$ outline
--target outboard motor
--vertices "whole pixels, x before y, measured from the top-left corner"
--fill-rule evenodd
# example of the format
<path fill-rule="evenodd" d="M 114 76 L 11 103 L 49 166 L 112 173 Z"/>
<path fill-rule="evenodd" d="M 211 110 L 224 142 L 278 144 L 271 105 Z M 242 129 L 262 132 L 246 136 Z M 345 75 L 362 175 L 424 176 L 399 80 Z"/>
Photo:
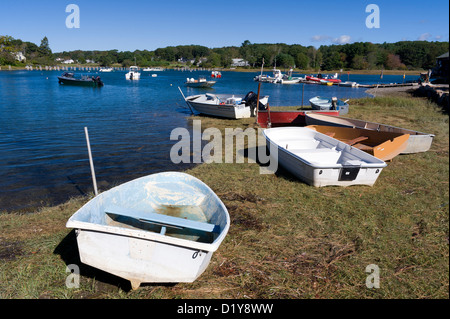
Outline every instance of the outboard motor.
<path fill-rule="evenodd" d="M 245 105 L 250 107 L 251 115 L 251 117 L 255 117 L 255 111 L 257 104 L 257 93 L 256 95 L 253 91 L 249 91 L 251 92 L 248 92 L 244 99 L 245 101 Z"/>
<path fill-rule="evenodd" d="M 337 108 L 337 97 L 332 97 L 331 102 L 331 110 L 336 110 Z"/>

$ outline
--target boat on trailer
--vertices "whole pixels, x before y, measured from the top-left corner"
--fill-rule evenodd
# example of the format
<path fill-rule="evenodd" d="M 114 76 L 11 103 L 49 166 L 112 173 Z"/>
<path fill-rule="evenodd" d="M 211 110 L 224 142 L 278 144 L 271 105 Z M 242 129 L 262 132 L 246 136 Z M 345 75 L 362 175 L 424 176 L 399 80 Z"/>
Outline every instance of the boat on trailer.
<path fill-rule="evenodd" d="M 306 127 L 280 127 L 263 130 L 263 134 L 266 139 L 266 144 L 270 149 L 277 148 L 277 155 L 270 153 L 271 159 L 277 161 L 282 166 L 298 178 L 308 184 L 317 187 L 329 186 L 333 185 L 338 186 L 363 185 L 372 186 L 379 176 L 383 168 L 387 166 L 385 162 L 367 153 L 331 137 Z"/>
<path fill-rule="evenodd" d="M 318 114 L 310 113 L 306 115 L 306 121 L 307 125 L 323 125 L 332 126 L 351 127 L 368 129 L 383 132 L 388 132 L 405 134 L 409 134 L 407 146 L 401 153 L 402 154 L 425 152 L 429 150 L 435 135 L 389 125 L 343 117 L 333 117 L 323 114 Z"/>
<path fill-rule="evenodd" d="M 200 180 L 188 174 L 177 172 L 165 172 L 142 177 L 123 184 L 99 194 L 74 213 L 67 222 L 66 227 L 76 229 L 80 259 L 84 263 L 130 281 L 133 289 L 137 289 L 141 283 L 159 283 L 192 282 L 202 274 L 207 267 L 214 251 L 218 249 L 227 234 L 230 224 L 230 218 L 226 207 L 214 192 Z"/>

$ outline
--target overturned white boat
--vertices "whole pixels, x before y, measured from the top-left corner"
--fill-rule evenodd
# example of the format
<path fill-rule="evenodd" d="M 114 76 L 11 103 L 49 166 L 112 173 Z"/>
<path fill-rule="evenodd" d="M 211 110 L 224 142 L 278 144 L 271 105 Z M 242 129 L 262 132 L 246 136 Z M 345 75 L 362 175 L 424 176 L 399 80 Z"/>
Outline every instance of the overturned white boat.
<path fill-rule="evenodd" d="M 190 108 L 194 109 L 199 113 L 211 116 L 235 119 L 244 118 L 248 118 L 255 115 L 255 111 L 257 103 L 257 94 L 251 91 L 246 96 L 240 95 L 212 94 L 208 93 L 204 94 L 183 97 Z M 259 107 L 264 108 L 268 102 L 268 96 L 265 96 L 259 99 Z"/>
<path fill-rule="evenodd" d="M 229 214 L 223 203 L 207 185 L 191 175 L 175 172 L 165 172 L 142 177 L 120 185 L 96 196 L 76 212 L 67 222 L 66 227 L 76 229 L 81 262 L 131 281 L 132 288 L 137 289 L 142 282 L 191 282 L 201 275 L 208 265 L 212 255 L 224 239 L 230 226 Z"/>
<path fill-rule="evenodd" d="M 387 164 L 383 161 L 369 154 L 336 139 L 308 128 L 304 127 L 280 127 L 267 129 L 263 133 L 269 147 L 278 147 L 277 158 L 272 158 L 297 177 L 308 184 L 318 187 L 333 185 L 339 186 L 362 185 L 367 185 L 372 186 L 375 182 L 383 169 Z"/>

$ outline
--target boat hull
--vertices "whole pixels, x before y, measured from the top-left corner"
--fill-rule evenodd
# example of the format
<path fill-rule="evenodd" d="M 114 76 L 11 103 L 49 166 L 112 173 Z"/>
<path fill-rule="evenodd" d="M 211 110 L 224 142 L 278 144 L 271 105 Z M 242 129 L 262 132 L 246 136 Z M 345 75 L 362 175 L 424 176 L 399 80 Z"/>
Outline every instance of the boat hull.
<path fill-rule="evenodd" d="M 285 127 L 281 128 L 276 128 L 266 129 L 263 133 L 266 139 L 266 144 L 278 149 L 277 159 L 271 154 L 272 160 L 278 160 L 278 163 L 298 178 L 308 184 L 316 187 L 333 186 L 340 186 L 363 185 L 372 186 L 375 182 L 380 174 L 386 163 L 364 152 L 344 143 L 318 132 L 305 127 Z"/>
<path fill-rule="evenodd" d="M 185 99 L 189 106 L 198 112 L 202 114 L 217 117 L 234 119 L 247 118 L 251 117 L 251 108 L 243 103 L 235 104 L 237 103 L 227 103 L 223 102 L 231 98 L 231 95 L 209 95 L 215 97 L 211 100 L 204 99 L 206 95 L 196 95 L 194 96 L 190 96 Z M 261 103 L 267 104 L 268 96 L 260 99 Z M 232 96 L 236 99 L 242 100 L 242 97 L 238 96 Z"/>
<path fill-rule="evenodd" d="M 336 118 L 318 114 L 308 114 L 306 117 L 306 121 L 307 125 L 327 125 L 347 127 L 354 127 L 386 132 L 409 134 L 409 136 L 406 148 L 400 154 L 406 154 L 424 152 L 428 151 L 432 144 L 434 138 L 434 134 L 430 134 L 403 128 L 361 120 L 342 117 Z"/>
<path fill-rule="evenodd" d="M 332 116 L 339 116 L 339 111 L 335 110 L 314 111 L 308 110 L 282 111 L 263 110 L 259 110 L 257 116 L 257 121 L 258 125 L 262 128 L 267 128 L 270 121 L 270 127 L 298 126 L 306 126 L 306 113 L 315 113 L 326 114 Z"/>
<path fill-rule="evenodd" d="M 329 126 L 315 125 L 308 125 L 307 127 L 321 133 L 325 134 L 366 152 L 384 161 L 389 161 L 401 153 L 407 147 L 409 136 L 409 134 L 386 132 L 381 132 L 373 130 L 357 128 Z"/>
<path fill-rule="evenodd" d="M 322 98 L 318 97 L 315 97 L 309 100 L 311 107 L 315 110 L 332 110 L 333 108 L 332 104 L 331 99 Z M 339 115 L 344 115 L 348 113 L 349 109 L 349 105 L 341 100 L 337 100 L 337 102 L 336 109 L 339 110 Z"/>
<path fill-rule="evenodd" d="M 216 82 L 217 81 L 207 81 L 205 82 L 187 82 L 184 84 L 188 87 L 197 88 L 209 88 L 213 86 Z"/>
<path fill-rule="evenodd" d="M 228 231 L 230 220 L 226 207 L 212 190 L 199 180 L 185 173 L 167 172 L 143 177 L 118 186 L 96 196 L 81 208 L 68 220 L 66 227 L 76 229 L 80 259 L 84 263 L 130 281 L 134 290 L 143 282 L 192 282 L 201 275 L 208 265 L 212 255 L 224 239 Z M 214 226 L 212 233 L 192 229 L 185 224 L 192 221 L 198 225 Z M 177 221 L 177 227 L 166 226 L 170 222 L 151 222 L 151 216 Z M 133 216 L 139 211 L 140 217 Z"/>
<path fill-rule="evenodd" d="M 103 86 L 103 82 L 101 81 L 99 82 L 91 80 L 83 80 L 67 78 L 62 77 L 58 77 L 59 84 L 76 86 L 93 87 L 99 87 Z"/>

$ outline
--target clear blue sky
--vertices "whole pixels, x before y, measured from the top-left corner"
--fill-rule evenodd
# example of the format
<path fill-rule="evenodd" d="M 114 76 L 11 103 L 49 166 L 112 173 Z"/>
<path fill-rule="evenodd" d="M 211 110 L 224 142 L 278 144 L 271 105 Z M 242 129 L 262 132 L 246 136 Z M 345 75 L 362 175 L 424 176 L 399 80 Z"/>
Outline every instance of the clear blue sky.
<path fill-rule="evenodd" d="M 227 46 L 240 46 L 246 39 L 253 43 L 281 43 L 319 46 L 337 43 L 368 42 L 378 43 L 408 40 L 449 41 L 449 0 L 424 1 L 420 0 L 307 0 L 142 0 L 115 1 L 111 0 L 13 0 L 1 0 L 0 35 L 5 35 L 39 44 L 44 35 L 48 37 L 50 46 L 53 52 L 76 50 L 105 50 L 116 49 L 120 51 L 149 50 L 170 46 L 196 44 L 213 48 Z M 374 3 L 380 8 L 380 28 L 367 28 L 365 22 L 368 15 L 365 11 L 367 5 Z M 65 12 L 66 6 L 72 3 L 78 5 L 80 12 L 80 28 L 67 29 L 66 18 L 70 13 Z"/>

